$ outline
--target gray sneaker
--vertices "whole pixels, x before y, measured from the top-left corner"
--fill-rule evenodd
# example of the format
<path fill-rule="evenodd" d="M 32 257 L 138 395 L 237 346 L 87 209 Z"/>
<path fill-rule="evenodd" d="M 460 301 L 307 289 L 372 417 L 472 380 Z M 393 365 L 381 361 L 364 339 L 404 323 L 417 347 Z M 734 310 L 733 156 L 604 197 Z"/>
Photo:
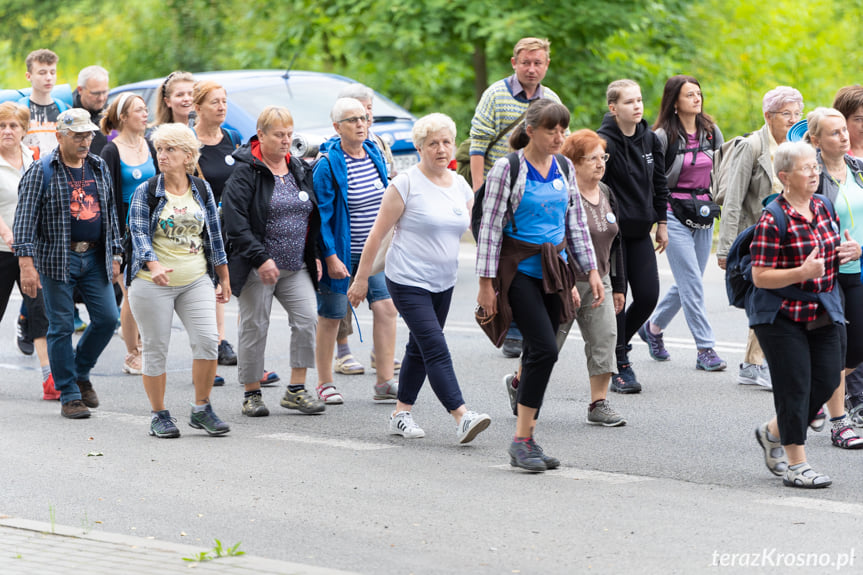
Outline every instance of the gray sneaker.
<path fill-rule="evenodd" d="M 269 415 L 269 410 L 263 401 L 261 393 L 255 393 L 244 400 L 242 407 L 242 414 L 251 417 L 264 417 Z"/>
<path fill-rule="evenodd" d="M 397 383 L 392 378 L 382 383 L 376 383 L 374 386 L 374 392 L 373 399 L 376 401 L 384 401 L 397 399 L 398 389 Z"/>
<path fill-rule="evenodd" d="M 772 389 L 772 385 L 768 367 L 759 365 L 746 363 L 741 363 L 738 374 L 737 379 L 738 384 L 743 385 L 751 385 L 763 387 L 767 389 Z"/>
<path fill-rule="evenodd" d="M 613 427 L 626 425 L 626 420 L 615 410 L 608 404 L 607 400 L 598 400 L 592 410 L 589 407 L 586 423 L 593 425 L 599 425 Z"/>
<path fill-rule="evenodd" d="M 517 387 L 513 386 L 513 382 L 517 382 L 517 373 L 511 373 L 504 376 L 503 381 L 507 391 L 510 405 L 513 415 L 517 415 L 517 398 L 518 392 Z"/>
<path fill-rule="evenodd" d="M 212 409 L 211 404 L 207 403 L 204 411 L 192 411 L 190 417 L 189 425 L 194 428 L 198 429 L 202 429 L 211 436 L 221 435 L 230 432 L 230 426 L 219 418 Z"/>
<path fill-rule="evenodd" d="M 862 403 L 850 409 L 848 412 L 849 419 L 852 426 L 858 428 L 863 428 L 863 403 Z"/>

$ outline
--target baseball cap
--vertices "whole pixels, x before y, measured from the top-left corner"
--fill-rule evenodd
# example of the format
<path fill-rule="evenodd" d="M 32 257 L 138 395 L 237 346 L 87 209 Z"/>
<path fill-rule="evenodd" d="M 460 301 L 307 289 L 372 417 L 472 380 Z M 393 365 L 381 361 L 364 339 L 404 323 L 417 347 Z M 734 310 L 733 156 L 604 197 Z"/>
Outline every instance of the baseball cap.
<path fill-rule="evenodd" d="M 92 132 L 100 130 L 91 120 L 90 114 L 87 110 L 80 108 L 71 108 L 61 113 L 57 118 L 57 130 L 60 131 L 66 130 L 74 132 Z"/>

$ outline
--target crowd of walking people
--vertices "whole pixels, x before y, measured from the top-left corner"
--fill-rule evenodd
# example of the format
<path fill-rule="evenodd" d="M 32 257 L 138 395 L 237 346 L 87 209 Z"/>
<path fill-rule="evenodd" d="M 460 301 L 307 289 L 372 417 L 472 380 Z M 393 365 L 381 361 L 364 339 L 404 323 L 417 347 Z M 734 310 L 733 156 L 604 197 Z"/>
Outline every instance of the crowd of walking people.
<path fill-rule="evenodd" d="M 555 92 L 542 84 L 551 60 L 548 40 L 524 37 L 513 47 L 512 75 L 489 86 L 477 105 L 461 170 L 451 170 L 458 140 L 454 120 L 437 112 L 416 121 L 411 132 L 420 162 L 396 175 L 389 147 L 372 132 L 373 91 L 359 84 L 338 95 L 330 113 L 334 134 L 312 159 L 290 154 L 295 122 L 290 110 L 274 105 L 264 108 L 248 141 L 224 125 L 229 98 L 223 86 L 179 70 L 167 76 L 158 90 L 155 124 L 142 97 L 125 91 L 107 106 L 108 72 L 95 65 L 81 71 L 72 108 L 51 97 L 58 57 L 48 49 L 32 52 L 25 65 L 34 89 L 28 98 L 0 105 L 0 319 L 17 281 L 23 300 L 17 323 L 22 351 L 39 355 L 44 400 L 59 400 L 64 418 L 85 419 L 100 404 L 89 375 L 118 325 L 126 348 L 123 372 L 140 376 L 151 407 L 150 436 L 179 438 L 177 421 L 166 407 L 166 362 L 175 312 L 189 336 L 194 387 L 188 424 L 213 436 L 231 431 L 209 403 L 212 387 L 224 384 L 216 366 L 237 364 L 243 416 L 269 416 L 260 387 L 280 381 L 264 364 L 274 298 L 286 310 L 290 329 L 290 375 L 280 406 L 312 416 L 345 402 L 333 375 L 365 372 L 349 348 L 351 310 L 367 300 L 373 319 L 371 365 L 377 371 L 371 400 L 395 404 L 385 430 L 410 440 L 426 436 L 411 412 L 426 379 L 455 424 L 455 441 L 468 444 L 492 424 L 488 414 L 468 409 L 444 332 L 457 277 L 459 245 L 472 223 L 476 239 L 477 319 L 507 357 L 521 357 L 517 372 L 501 374 L 516 422 L 508 453 L 512 466 L 537 473 L 562 465 L 536 442 L 535 431 L 550 378 L 574 322 L 582 334 L 589 378 L 586 423 L 614 428 L 627 424 L 608 396 L 643 391 L 629 355 L 636 333 L 654 361 L 671 361 L 662 334 L 681 309 L 696 348 L 693 367 L 710 373 L 724 370 L 706 308 L 703 278 L 718 231 L 717 264 L 726 270 L 741 232 L 751 232 L 751 287 L 745 302 L 750 331 L 737 382 L 772 389 L 776 413 L 754 430 L 767 467 L 789 487 L 826 488 L 832 479 L 810 466 L 804 448 L 808 429 L 830 428 L 832 443 L 843 450 L 863 447 L 855 428 L 863 421 L 863 288 L 861 270 L 863 188 L 863 86 L 839 89 L 832 107 L 810 111 L 803 142 L 788 132 L 803 116 L 803 95 L 781 85 L 763 95 L 763 128 L 728 140 L 707 112 L 700 82 L 687 74 L 668 78 L 654 125 L 647 124 L 640 85 L 627 78 L 608 85 L 607 112 L 599 128 L 570 131 L 570 111 Z M 239 303 L 237 351 L 226 337 L 224 306 L 234 295 Z M 661 298 L 657 254 L 666 253 L 674 282 Z M 87 307 L 89 322 L 73 346 L 78 303 Z M 395 350 L 399 317 L 410 331 L 404 352 Z"/>

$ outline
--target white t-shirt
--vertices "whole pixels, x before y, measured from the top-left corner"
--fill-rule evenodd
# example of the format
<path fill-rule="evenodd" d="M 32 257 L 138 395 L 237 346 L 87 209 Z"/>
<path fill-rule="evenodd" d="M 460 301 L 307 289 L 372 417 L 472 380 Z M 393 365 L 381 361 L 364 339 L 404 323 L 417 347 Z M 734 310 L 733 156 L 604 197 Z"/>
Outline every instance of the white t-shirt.
<path fill-rule="evenodd" d="M 460 239 L 471 223 L 467 203 L 474 197 L 471 188 L 464 178 L 454 173 L 452 185 L 447 188 L 439 187 L 432 182 L 415 166 L 400 174 L 391 181 L 405 202 L 405 209 L 396 225 L 391 246 L 387 253 L 385 271 L 386 277 L 397 284 L 419 287 L 434 293 L 440 293 L 454 286 L 457 278 L 459 245 Z"/>

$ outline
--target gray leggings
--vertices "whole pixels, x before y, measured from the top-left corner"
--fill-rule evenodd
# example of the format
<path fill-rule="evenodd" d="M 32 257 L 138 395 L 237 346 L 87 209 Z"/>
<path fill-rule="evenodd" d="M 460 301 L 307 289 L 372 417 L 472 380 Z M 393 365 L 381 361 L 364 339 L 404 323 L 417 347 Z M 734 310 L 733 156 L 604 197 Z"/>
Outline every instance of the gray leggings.
<path fill-rule="evenodd" d="M 134 280 L 128 290 L 129 303 L 139 329 L 143 345 L 143 374 L 147 376 L 160 376 L 166 372 L 166 359 L 169 348 L 173 315 L 175 310 L 188 333 L 193 359 L 217 360 L 218 354 L 218 334 L 215 310 L 215 289 L 209 276 L 205 274 L 193 282 L 184 286 L 157 286 L 153 282 L 139 278 Z"/>

